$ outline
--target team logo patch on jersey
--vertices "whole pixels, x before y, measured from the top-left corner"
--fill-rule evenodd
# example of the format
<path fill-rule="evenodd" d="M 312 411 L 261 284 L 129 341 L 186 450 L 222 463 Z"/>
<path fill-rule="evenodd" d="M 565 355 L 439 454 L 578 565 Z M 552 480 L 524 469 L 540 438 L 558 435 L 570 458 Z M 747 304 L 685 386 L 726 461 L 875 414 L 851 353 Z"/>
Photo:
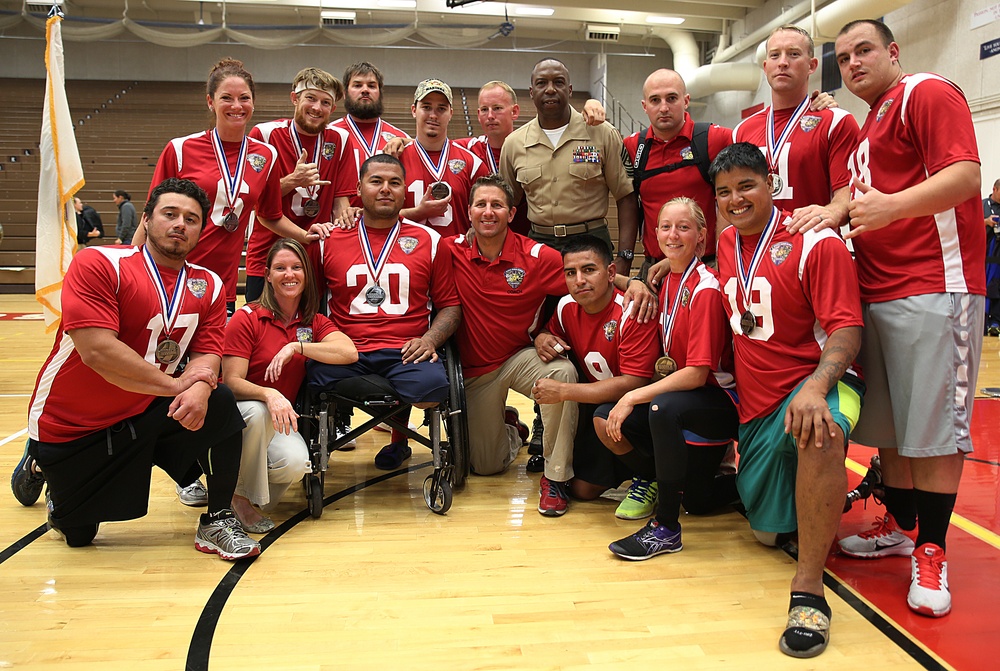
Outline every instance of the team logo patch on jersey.
<path fill-rule="evenodd" d="M 260 173 L 267 164 L 267 159 L 264 155 L 253 153 L 246 158 L 250 165 L 256 172 Z"/>
<path fill-rule="evenodd" d="M 894 101 L 894 98 L 890 98 L 883 103 L 880 108 L 877 114 L 876 119 L 877 122 L 881 121 L 884 116 L 888 111 Z"/>
<path fill-rule="evenodd" d="M 603 332 L 605 337 L 609 342 L 613 341 L 617 328 L 618 324 L 617 320 L 611 320 L 604 324 L 603 328 Z"/>
<path fill-rule="evenodd" d="M 680 151 L 680 155 L 683 160 L 694 160 L 694 154 L 690 146 L 684 148 Z"/>
<path fill-rule="evenodd" d="M 817 127 L 821 121 L 821 117 L 809 115 L 802 117 L 800 121 L 800 127 L 802 131 L 808 133 Z"/>
<path fill-rule="evenodd" d="M 448 160 L 448 166 L 451 171 L 455 174 L 459 174 L 466 166 L 466 161 L 459 159 Z"/>
<path fill-rule="evenodd" d="M 526 271 L 522 268 L 514 267 L 504 271 L 505 280 L 512 289 L 518 289 L 523 282 L 526 274 Z"/>
<path fill-rule="evenodd" d="M 417 248 L 418 244 L 417 238 L 409 236 L 403 236 L 398 239 L 398 244 L 400 248 L 405 254 L 409 255 Z"/>
<path fill-rule="evenodd" d="M 574 149 L 572 156 L 572 161 L 575 163 L 601 163 L 601 152 L 596 146 L 590 145 L 580 145 Z"/>
<path fill-rule="evenodd" d="M 323 143 L 322 153 L 322 157 L 326 160 L 330 160 L 334 157 L 336 150 L 336 144 L 331 142 Z"/>
<path fill-rule="evenodd" d="M 195 297 L 199 299 L 203 298 L 206 293 L 208 284 L 206 280 L 202 279 L 188 279 L 186 284 L 188 289 Z"/>
<path fill-rule="evenodd" d="M 383 131 L 381 134 L 382 139 L 386 142 L 387 142 L 396 137 L 396 135 L 389 131 Z"/>
<path fill-rule="evenodd" d="M 310 327 L 300 327 L 296 329 L 296 338 L 297 342 L 302 343 L 309 343 L 313 342 L 313 329 Z"/>
<path fill-rule="evenodd" d="M 793 245 L 788 242 L 779 242 L 772 245 L 769 251 L 772 262 L 775 266 L 779 266 L 788 258 L 792 251 Z"/>
<path fill-rule="evenodd" d="M 681 303 L 682 307 L 686 307 L 690 304 L 691 293 L 689 287 L 684 287 L 682 292 L 681 299 Z"/>

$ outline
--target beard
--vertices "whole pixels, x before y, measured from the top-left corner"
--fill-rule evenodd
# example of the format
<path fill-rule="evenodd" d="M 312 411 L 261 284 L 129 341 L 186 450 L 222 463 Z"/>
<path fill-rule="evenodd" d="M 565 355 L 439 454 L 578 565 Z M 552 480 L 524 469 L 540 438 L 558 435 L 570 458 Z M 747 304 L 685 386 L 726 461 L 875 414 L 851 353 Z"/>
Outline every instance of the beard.
<path fill-rule="evenodd" d="M 294 120 L 298 127 L 304 131 L 312 135 L 317 135 L 321 133 L 326 126 L 329 120 L 329 116 L 326 121 L 317 121 L 296 110 L 294 117 Z"/>
<path fill-rule="evenodd" d="M 357 119 L 368 120 L 373 120 L 379 118 L 383 113 L 384 109 L 381 98 L 373 101 L 363 101 L 355 99 L 348 95 L 345 99 L 344 104 L 346 112 Z"/>

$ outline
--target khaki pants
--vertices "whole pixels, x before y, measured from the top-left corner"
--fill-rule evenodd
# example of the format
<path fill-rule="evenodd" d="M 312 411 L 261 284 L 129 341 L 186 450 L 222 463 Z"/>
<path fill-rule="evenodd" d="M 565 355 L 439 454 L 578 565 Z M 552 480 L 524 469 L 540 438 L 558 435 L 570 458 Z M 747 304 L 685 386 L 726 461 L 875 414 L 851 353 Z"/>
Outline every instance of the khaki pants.
<path fill-rule="evenodd" d="M 530 398 L 532 386 L 537 379 L 547 377 L 566 382 L 577 382 L 577 373 L 572 363 L 562 358 L 546 364 L 540 360 L 532 346 L 516 352 L 500 368 L 484 375 L 464 380 L 469 417 L 471 469 L 478 475 L 491 475 L 504 471 L 517 453 L 521 441 L 516 430 L 504 423 L 504 412 L 508 391 L 512 389 Z M 539 405 L 544 428 L 543 445 L 546 477 L 554 481 L 565 482 L 573 477 L 572 460 L 578 410 L 576 402 Z"/>
<path fill-rule="evenodd" d="M 246 424 L 243 434 L 243 448 L 238 482 L 235 493 L 243 496 L 266 511 L 274 509 L 289 486 L 302 479 L 305 474 L 311 471 L 311 464 L 306 444 L 300 434 L 294 431 L 287 435 L 275 431 L 267 404 L 257 401 L 238 401 L 237 405 Z"/>

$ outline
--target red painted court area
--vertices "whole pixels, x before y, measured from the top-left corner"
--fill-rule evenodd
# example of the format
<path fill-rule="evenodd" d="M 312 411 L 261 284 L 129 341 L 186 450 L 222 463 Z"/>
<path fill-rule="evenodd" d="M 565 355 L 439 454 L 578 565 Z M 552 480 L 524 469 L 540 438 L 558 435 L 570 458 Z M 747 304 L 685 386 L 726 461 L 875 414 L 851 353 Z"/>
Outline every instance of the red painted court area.
<path fill-rule="evenodd" d="M 962 671 L 1000 668 L 1000 640 L 998 620 L 1000 615 L 1000 488 L 997 463 L 1000 458 L 1000 399 L 980 399 L 975 402 L 972 431 L 975 450 L 966 463 L 954 514 L 972 524 L 953 519 L 947 549 L 950 588 L 953 596 L 953 611 L 945 618 L 927 618 L 911 612 L 905 603 L 910 573 L 910 558 L 894 557 L 877 560 L 860 560 L 832 554 L 826 566 L 839 579 L 857 593 L 900 630 L 947 666 Z M 869 528 L 877 515 L 884 515 L 884 508 L 869 499 L 866 510 L 859 502 L 843 517 L 839 534 L 845 536 Z M 852 445 L 848 456 L 866 469 L 875 450 Z M 849 482 L 853 488 L 863 477 L 849 471 Z"/>

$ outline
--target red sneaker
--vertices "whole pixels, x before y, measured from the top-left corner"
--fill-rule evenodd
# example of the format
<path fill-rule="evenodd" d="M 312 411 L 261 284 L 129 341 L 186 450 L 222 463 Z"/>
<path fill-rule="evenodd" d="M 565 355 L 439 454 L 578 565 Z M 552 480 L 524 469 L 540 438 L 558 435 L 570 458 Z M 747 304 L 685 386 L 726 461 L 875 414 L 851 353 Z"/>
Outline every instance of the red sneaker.
<path fill-rule="evenodd" d="M 560 482 L 552 481 L 543 475 L 540 479 L 540 498 L 538 510 L 543 516 L 561 516 L 567 511 L 568 505 L 568 498 L 565 482 Z"/>

